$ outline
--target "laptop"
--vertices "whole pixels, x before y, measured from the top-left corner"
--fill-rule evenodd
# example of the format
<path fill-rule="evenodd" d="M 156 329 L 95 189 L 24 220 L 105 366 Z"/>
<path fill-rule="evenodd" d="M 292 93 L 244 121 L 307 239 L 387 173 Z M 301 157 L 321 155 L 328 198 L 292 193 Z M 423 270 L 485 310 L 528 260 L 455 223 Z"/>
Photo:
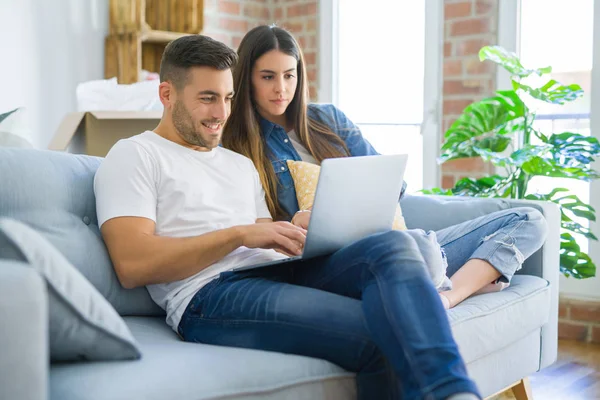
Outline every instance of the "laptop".
<path fill-rule="evenodd" d="M 401 191 L 408 156 L 404 154 L 333 158 L 322 160 L 322 162 L 304 248 L 301 255 L 233 269 L 240 271 L 296 261 L 331 254 L 354 242 L 373 234 L 391 230 Z"/>

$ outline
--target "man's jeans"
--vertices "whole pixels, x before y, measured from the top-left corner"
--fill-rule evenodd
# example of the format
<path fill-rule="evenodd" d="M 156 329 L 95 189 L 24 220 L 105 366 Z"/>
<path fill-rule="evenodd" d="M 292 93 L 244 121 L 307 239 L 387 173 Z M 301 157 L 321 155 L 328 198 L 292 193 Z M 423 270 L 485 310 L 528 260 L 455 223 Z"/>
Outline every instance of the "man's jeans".
<path fill-rule="evenodd" d="M 478 393 L 475 385 L 468 377 L 465 366 L 452 335 L 446 313 L 428 275 L 425 257 L 435 253 L 426 234 L 393 231 L 370 236 L 329 256 L 301 262 L 241 272 L 227 272 L 198 291 L 186 309 L 179 326 L 179 333 L 187 341 L 266 350 L 303 355 L 328 360 L 349 371 L 357 372 L 358 399 L 444 399 L 455 393 L 465 392 Z M 467 258 L 460 249 L 469 245 L 475 251 L 489 240 L 478 240 L 505 228 L 515 236 L 514 225 L 527 226 L 528 213 L 515 215 L 510 213 L 496 218 L 486 217 L 456 232 L 440 232 L 439 237 L 446 239 L 445 246 L 450 264 Z M 525 258 L 535 250 L 530 253 L 520 248 Z"/>

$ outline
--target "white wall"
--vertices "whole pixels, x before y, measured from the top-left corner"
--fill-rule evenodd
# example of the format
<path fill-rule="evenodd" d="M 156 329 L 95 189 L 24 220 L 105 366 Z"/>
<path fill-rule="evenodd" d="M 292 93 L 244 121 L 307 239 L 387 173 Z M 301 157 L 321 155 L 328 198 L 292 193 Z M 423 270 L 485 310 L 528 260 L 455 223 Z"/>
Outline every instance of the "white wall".
<path fill-rule="evenodd" d="M 37 147 L 45 148 L 65 114 L 76 110 L 75 89 L 78 83 L 90 80 L 103 78 L 104 61 L 104 38 L 108 31 L 108 0 L 0 0 L 0 113 L 21 106 L 27 107 L 28 139 Z"/>

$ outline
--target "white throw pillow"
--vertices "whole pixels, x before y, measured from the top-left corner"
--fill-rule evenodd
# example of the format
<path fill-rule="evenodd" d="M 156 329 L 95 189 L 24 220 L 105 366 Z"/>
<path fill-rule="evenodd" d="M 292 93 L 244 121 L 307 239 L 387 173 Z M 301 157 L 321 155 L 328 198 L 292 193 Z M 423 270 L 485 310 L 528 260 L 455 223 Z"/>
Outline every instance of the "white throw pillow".
<path fill-rule="evenodd" d="M 35 230 L 21 222 L 8 218 L 1 218 L 0 223 L 0 254 L 21 254 L 26 262 L 44 278 L 47 284 L 49 300 L 49 331 L 50 353 L 52 361 L 78 361 L 87 360 L 91 361 L 110 360 L 139 359 L 141 355 L 134 338 L 124 321 L 111 305 L 83 275 L 49 242 Z"/>
<path fill-rule="evenodd" d="M 20 108 L 14 111 L 0 112 L 0 147 L 10 147 L 31 148 L 33 147 L 27 139 L 29 130 L 27 127 L 28 123 L 27 116 L 27 112 L 24 108 Z"/>

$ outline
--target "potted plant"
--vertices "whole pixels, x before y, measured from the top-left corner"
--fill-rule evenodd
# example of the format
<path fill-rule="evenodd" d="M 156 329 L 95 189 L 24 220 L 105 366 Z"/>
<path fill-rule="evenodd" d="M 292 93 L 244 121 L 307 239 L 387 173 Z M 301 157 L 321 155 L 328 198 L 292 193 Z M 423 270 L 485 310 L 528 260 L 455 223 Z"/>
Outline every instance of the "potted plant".
<path fill-rule="evenodd" d="M 541 87 L 533 87 L 524 83 L 524 79 L 534 74 L 541 77 L 551 72 L 551 67 L 526 69 L 515 54 L 497 46 L 486 46 L 479 51 L 480 61 L 488 60 L 498 64 L 510 73 L 513 89 L 497 91 L 494 96 L 470 104 L 446 132 L 439 163 L 470 157 L 479 157 L 495 166 L 498 173 L 478 179 L 464 178 L 458 181 L 453 188 L 446 190 L 437 188 L 422 191 L 427 194 L 508 198 L 552 201 L 560 206 L 562 231 L 561 235 L 560 270 L 566 276 L 586 278 L 595 276 L 596 267 L 589 255 L 582 251 L 575 239 L 575 235 L 581 235 L 589 239 L 598 240 L 591 231 L 576 220 L 580 217 L 595 222 L 595 210 L 566 188 L 557 187 L 547 193 L 532 193 L 527 186 L 533 177 L 539 176 L 590 181 L 599 178 L 599 172 L 591 168 L 591 164 L 600 153 L 600 144 L 596 138 L 572 132 L 544 132 L 534 127 L 537 112 L 526 105 L 526 101 L 533 99 L 553 104 L 563 104 L 577 99 L 584 93 L 578 84 L 563 85 L 551 78 Z"/>

